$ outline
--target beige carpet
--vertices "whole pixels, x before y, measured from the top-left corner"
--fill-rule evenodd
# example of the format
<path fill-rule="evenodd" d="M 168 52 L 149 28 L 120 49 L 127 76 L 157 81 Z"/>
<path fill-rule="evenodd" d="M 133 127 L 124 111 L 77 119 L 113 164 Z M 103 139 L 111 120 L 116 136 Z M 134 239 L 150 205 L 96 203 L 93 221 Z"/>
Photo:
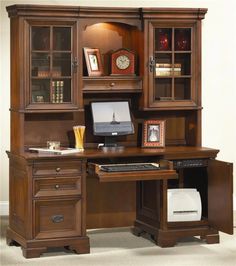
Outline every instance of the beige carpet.
<path fill-rule="evenodd" d="M 149 239 L 132 235 L 129 228 L 121 229 L 94 230 L 87 232 L 90 238 L 91 250 L 91 254 L 79 255 L 61 249 L 52 250 L 51 252 L 45 253 L 39 258 L 33 259 L 26 259 L 22 256 L 21 247 L 8 247 L 5 242 L 5 232 L 8 222 L 7 217 L 1 217 L 1 224 L 0 264 L 0 266 L 22 265 L 37 266 L 41 265 L 46 266 L 74 266 L 72 265 L 81 266 L 87 265 L 92 266 L 142 266 L 146 265 L 151 266 L 153 265 L 158 266 L 206 266 L 236 266 L 236 232 L 233 236 L 221 234 L 221 244 L 208 245 L 196 238 L 185 239 L 172 248 L 159 248 L 152 242 Z"/>

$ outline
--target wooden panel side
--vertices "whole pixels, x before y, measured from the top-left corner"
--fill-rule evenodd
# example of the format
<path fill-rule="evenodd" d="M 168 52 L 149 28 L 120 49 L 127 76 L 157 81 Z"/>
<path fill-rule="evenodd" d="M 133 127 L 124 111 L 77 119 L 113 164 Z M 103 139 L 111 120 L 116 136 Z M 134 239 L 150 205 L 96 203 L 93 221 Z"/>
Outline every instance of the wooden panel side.
<path fill-rule="evenodd" d="M 92 228 L 104 228 L 115 227 L 132 226 L 135 218 L 136 199 L 136 195 L 135 191 L 136 187 L 135 182 L 104 183 L 100 183 L 94 178 L 87 178 L 87 229 Z"/>
<path fill-rule="evenodd" d="M 9 198 L 10 199 L 9 206 L 9 220 L 10 222 L 9 227 L 14 231 L 20 235 L 27 239 L 32 239 L 32 215 L 31 192 L 31 183 L 32 177 L 30 174 L 30 170 L 31 168 L 27 166 L 26 162 L 22 158 L 15 156 L 10 156 L 10 160 L 9 173 L 10 171 L 9 180 L 10 193 Z"/>

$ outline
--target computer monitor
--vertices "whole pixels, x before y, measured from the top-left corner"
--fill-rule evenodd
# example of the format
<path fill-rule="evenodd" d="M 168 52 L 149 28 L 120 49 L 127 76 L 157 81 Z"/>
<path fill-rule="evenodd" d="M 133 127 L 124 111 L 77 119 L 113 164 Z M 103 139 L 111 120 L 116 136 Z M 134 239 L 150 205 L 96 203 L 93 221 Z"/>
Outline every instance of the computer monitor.
<path fill-rule="evenodd" d="M 122 135 L 128 135 L 134 133 L 134 129 L 130 114 L 129 101 L 109 101 L 105 102 L 91 102 L 91 106 L 93 121 L 93 131 L 94 135 L 105 136 L 105 147 L 113 147 L 117 146 L 116 141 L 116 137 Z"/>

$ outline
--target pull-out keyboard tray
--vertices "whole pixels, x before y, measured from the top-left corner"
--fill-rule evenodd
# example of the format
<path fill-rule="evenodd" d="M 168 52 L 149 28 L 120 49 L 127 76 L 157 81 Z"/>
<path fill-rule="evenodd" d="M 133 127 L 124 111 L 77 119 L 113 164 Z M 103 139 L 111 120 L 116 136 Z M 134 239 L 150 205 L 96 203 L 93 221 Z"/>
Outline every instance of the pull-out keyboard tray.
<path fill-rule="evenodd" d="M 102 164 L 102 165 L 94 163 L 88 163 L 88 170 L 89 176 L 97 177 L 100 182 L 115 182 L 130 181 L 153 180 L 174 179 L 179 178 L 175 170 L 173 170 L 173 163 L 165 160 L 163 160 L 156 163 L 151 163 L 119 164 Z"/>
<path fill-rule="evenodd" d="M 149 171 L 158 170 L 160 169 L 160 165 L 156 163 L 129 163 L 127 164 L 115 164 L 101 165 L 100 168 L 102 171 L 109 172 L 122 172 L 139 171 Z"/>

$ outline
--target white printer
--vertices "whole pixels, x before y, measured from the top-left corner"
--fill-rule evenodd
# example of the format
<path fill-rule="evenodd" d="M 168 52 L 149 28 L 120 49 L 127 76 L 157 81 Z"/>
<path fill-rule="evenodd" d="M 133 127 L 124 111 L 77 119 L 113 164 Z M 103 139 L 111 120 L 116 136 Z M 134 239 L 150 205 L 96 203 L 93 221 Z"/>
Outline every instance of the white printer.
<path fill-rule="evenodd" d="M 201 200 L 199 192 L 195 189 L 182 188 L 180 189 L 168 189 L 167 198 L 168 203 L 167 206 L 168 210 L 168 214 L 167 221 L 169 222 L 190 221 L 197 221 L 201 220 L 202 209 Z"/>

